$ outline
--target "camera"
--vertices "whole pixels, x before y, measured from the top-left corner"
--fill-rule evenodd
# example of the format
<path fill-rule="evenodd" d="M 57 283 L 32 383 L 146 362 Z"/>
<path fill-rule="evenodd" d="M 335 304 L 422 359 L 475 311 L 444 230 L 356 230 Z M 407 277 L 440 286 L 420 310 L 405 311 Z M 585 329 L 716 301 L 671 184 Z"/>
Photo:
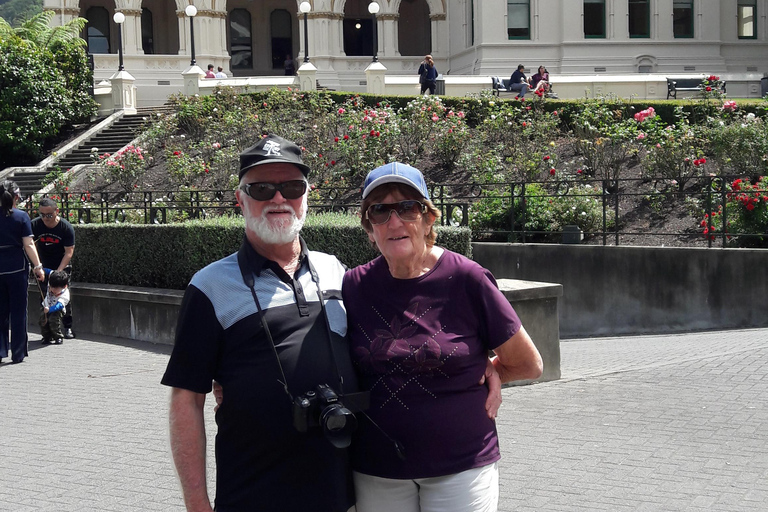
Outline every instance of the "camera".
<path fill-rule="evenodd" d="M 370 396 L 369 392 L 354 393 L 343 397 L 347 405 L 341 402 L 342 398 L 328 384 L 319 384 L 315 388 L 295 398 L 293 409 L 294 426 L 298 432 L 306 432 L 312 427 L 320 427 L 328 440 L 337 448 L 347 448 L 351 443 L 351 436 L 357 427 L 357 420 L 353 412 L 359 412 L 368 408 Z"/>

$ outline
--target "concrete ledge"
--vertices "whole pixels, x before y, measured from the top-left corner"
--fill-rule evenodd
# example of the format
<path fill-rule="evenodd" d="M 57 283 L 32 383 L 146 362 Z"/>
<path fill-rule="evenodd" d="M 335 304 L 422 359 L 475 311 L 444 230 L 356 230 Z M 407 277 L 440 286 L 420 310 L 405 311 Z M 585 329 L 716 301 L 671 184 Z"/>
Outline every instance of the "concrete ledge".
<path fill-rule="evenodd" d="M 499 288 L 516 311 L 523 325 L 528 332 L 542 357 L 544 365 L 543 373 L 538 382 L 557 380 L 561 377 L 560 356 L 560 342 L 558 301 L 563 295 L 563 286 L 558 284 L 510 279 L 497 279 Z M 512 385 L 526 384 L 531 381 L 515 381 Z"/>
<path fill-rule="evenodd" d="M 117 287 L 106 285 L 86 283 L 72 283 L 71 290 L 75 333 L 89 333 L 169 345 L 173 345 L 178 314 L 184 291 L 172 290 L 123 286 Z M 36 330 L 40 314 L 40 296 L 36 286 L 33 282 L 29 287 L 28 324 Z"/>

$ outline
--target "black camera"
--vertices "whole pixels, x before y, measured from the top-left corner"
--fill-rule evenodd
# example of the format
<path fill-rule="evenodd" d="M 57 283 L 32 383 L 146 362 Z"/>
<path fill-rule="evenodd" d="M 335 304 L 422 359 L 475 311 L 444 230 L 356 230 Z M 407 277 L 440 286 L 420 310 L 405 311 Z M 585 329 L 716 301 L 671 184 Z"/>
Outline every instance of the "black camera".
<path fill-rule="evenodd" d="M 308 391 L 294 400 L 293 414 L 294 418 L 294 426 L 298 432 L 307 432 L 310 427 L 320 427 L 328 440 L 338 448 L 347 448 L 351 443 L 351 436 L 357 427 L 357 420 L 353 413 L 362 411 L 368 408 L 369 404 L 370 392 L 361 392 L 343 396 L 346 406 L 341 402 L 341 398 L 328 384 L 320 384 L 313 390 Z"/>

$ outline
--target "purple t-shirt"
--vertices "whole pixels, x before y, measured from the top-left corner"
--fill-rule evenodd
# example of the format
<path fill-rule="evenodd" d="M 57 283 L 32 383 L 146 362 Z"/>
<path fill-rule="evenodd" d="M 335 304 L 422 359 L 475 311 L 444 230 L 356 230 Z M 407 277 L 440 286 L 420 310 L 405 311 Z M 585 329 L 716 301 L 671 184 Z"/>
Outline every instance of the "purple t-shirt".
<path fill-rule="evenodd" d="M 447 475 L 496 462 L 500 456 L 495 423 L 487 417 L 484 405 L 489 391 L 478 383 L 485 370 L 489 350 L 500 346 L 519 330 L 520 322 L 514 310 L 498 289 L 491 273 L 476 263 L 458 254 L 445 250 L 435 266 L 426 274 L 414 279 L 393 279 L 383 256 L 346 273 L 342 288 L 353 360 L 360 374 L 362 388 L 371 390 L 371 404 L 368 414 L 382 429 L 377 429 L 361 414 L 358 435 L 353 445 L 354 468 L 359 472 L 387 478 L 423 478 Z M 405 460 L 401 460 L 382 430 L 404 447 Z"/>

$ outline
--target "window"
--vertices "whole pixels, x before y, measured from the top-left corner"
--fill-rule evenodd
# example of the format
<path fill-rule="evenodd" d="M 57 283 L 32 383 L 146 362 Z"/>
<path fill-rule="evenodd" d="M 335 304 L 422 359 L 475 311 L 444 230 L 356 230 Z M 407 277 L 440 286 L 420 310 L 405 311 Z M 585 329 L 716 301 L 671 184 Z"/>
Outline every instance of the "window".
<path fill-rule="evenodd" d="M 469 46 L 474 46 L 475 42 L 475 34 L 474 25 L 475 21 L 474 14 L 474 0 L 469 0 L 469 15 L 470 21 L 469 25 L 470 33 L 470 42 Z"/>
<path fill-rule="evenodd" d="M 584 0 L 583 11 L 584 33 L 585 38 L 606 38 L 605 0 Z"/>
<path fill-rule="evenodd" d="M 629 36 L 632 38 L 650 38 L 650 0 L 629 0 Z"/>
<path fill-rule="evenodd" d="M 530 0 L 507 0 L 508 34 L 508 39 L 530 39 Z"/>
<path fill-rule="evenodd" d="M 693 38 L 693 0 L 673 0 L 673 30 L 675 38 Z"/>
<path fill-rule="evenodd" d="M 252 43 L 251 14 L 245 9 L 234 9 L 230 14 L 230 53 L 231 57 L 230 64 L 231 69 L 253 69 L 252 50 Z"/>
<path fill-rule="evenodd" d="M 145 54 L 154 54 L 153 23 L 153 19 L 152 12 L 146 8 L 142 8 L 141 15 L 142 48 Z"/>
<path fill-rule="evenodd" d="M 87 27 L 87 32 L 88 52 L 92 54 L 110 54 L 109 29 L 110 18 L 108 11 L 102 7 L 91 7 L 86 11 Z"/>
<path fill-rule="evenodd" d="M 738 0 L 737 22 L 738 24 L 738 37 L 741 39 L 757 38 L 756 23 L 756 0 Z"/>
<path fill-rule="evenodd" d="M 284 68 L 284 63 L 289 55 L 293 60 L 292 27 L 292 18 L 289 11 L 280 9 L 282 10 L 275 10 L 271 13 L 270 20 L 271 29 L 272 69 Z"/>

